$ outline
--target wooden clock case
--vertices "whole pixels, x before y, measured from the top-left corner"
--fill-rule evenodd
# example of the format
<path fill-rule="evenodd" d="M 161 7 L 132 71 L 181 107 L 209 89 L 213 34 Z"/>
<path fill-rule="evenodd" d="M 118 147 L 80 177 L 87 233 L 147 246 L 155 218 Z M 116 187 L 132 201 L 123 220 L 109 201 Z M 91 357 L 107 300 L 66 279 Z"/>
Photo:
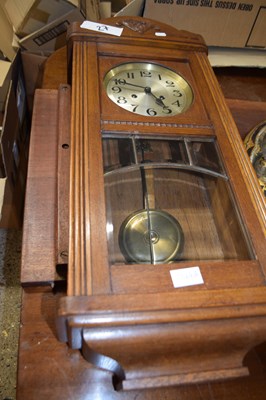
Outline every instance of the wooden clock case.
<path fill-rule="evenodd" d="M 265 278 L 266 267 L 265 236 L 265 202 L 253 170 L 207 57 L 207 48 L 200 36 L 177 30 L 161 23 L 137 17 L 118 17 L 100 21 L 104 24 L 123 27 L 123 33 L 119 38 L 105 33 L 86 30 L 74 23 L 68 33 L 68 55 L 69 85 L 64 85 L 58 89 L 58 148 L 57 261 L 57 268 L 67 268 L 67 295 L 61 299 L 58 307 L 57 328 L 59 339 L 74 349 L 80 349 L 87 360 L 113 373 L 114 388 L 127 390 L 141 388 L 166 386 L 231 378 L 249 374 L 242 362 L 250 349 L 264 341 L 266 336 L 266 301 Z M 106 231 L 108 208 L 105 185 L 103 143 L 103 137 L 127 138 L 132 136 L 149 140 L 185 139 L 193 142 L 203 138 L 214 142 L 226 178 L 226 185 L 217 179 L 208 193 L 213 215 L 219 230 L 224 256 L 206 257 L 208 246 L 206 238 L 205 256 L 193 257 L 158 265 L 111 262 Z M 193 104 L 184 114 L 166 118 L 147 117 L 134 114 L 122 109 L 108 99 L 103 83 L 104 75 L 116 65 L 130 61 L 159 63 L 179 72 L 192 86 L 194 94 Z M 181 288 L 174 288 L 169 271 L 194 266 L 199 268 L 205 283 Z M 199 222 L 200 209 L 196 207 L 196 217 L 189 227 L 192 231 L 201 224 L 200 237 L 208 230 L 208 223 Z M 157 36 L 158 31 L 166 36 Z"/>

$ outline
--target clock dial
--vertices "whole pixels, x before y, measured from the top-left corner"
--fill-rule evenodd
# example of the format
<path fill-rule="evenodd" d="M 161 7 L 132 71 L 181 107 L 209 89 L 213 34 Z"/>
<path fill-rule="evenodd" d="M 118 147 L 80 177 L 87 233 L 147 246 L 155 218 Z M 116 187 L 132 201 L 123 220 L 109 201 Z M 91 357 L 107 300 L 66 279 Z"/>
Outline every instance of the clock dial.
<path fill-rule="evenodd" d="M 193 101 L 193 92 L 190 86 L 185 79 L 170 69 L 160 65 L 152 63 L 142 63 L 135 62 L 129 63 L 121 64 L 111 69 L 104 77 L 104 84 L 108 97 L 117 105 L 133 113 L 150 117 L 170 117 L 184 112 L 189 108 Z"/>

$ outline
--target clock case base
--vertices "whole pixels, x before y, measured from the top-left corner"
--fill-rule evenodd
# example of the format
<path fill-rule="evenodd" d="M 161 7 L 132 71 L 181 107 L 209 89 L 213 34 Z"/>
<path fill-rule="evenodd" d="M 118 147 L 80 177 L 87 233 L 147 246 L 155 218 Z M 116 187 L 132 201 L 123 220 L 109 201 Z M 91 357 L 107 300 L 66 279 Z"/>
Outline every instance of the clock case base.
<path fill-rule="evenodd" d="M 221 304 L 223 295 L 221 291 L 203 292 L 194 292 L 185 299 L 183 295 L 169 294 L 126 296 L 128 295 L 100 296 L 92 296 L 89 300 L 83 297 L 73 298 L 65 298 L 60 302 L 59 315 L 57 322 L 57 329 L 60 334 L 59 339 L 68 343 L 71 348 L 80 349 L 86 360 L 94 365 L 112 372 L 115 389 L 131 390 L 220 380 L 239 377 L 249 374 L 248 368 L 244 366 L 245 356 L 251 349 L 265 340 L 266 330 L 266 318 L 265 291 L 260 289 L 243 289 L 241 290 L 226 290 L 227 304 Z M 262 304 L 247 304 L 255 296 L 265 300 Z M 134 310 L 125 313 L 124 309 L 129 309 L 134 302 Z M 202 304 L 200 308 L 198 301 Z"/>
<path fill-rule="evenodd" d="M 256 260 L 246 262 L 236 262 L 234 271 L 228 275 L 228 285 L 219 287 L 218 281 L 208 289 L 200 290 L 196 287 L 192 290 L 161 292 L 146 294 L 119 294 L 111 293 L 110 289 L 99 288 L 87 293 L 74 293 L 68 288 L 68 295 L 60 300 L 58 307 L 57 328 L 59 339 L 68 343 L 71 348 L 81 350 L 85 358 L 99 367 L 111 371 L 114 375 L 114 388 L 125 390 L 200 382 L 231 378 L 248 374 L 248 370 L 243 364 L 245 356 L 250 349 L 264 341 L 266 336 L 266 297 L 263 265 Z M 62 144 L 68 144 L 70 139 L 70 107 L 71 87 L 65 85 L 58 90 L 58 107 L 56 115 L 57 121 L 49 121 L 58 126 L 58 170 L 57 183 L 58 225 L 54 264 L 63 265 L 67 261 L 68 232 L 68 213 L 69 205 L 62 195 L 61 189 L 68 193 L 68 166 L 71 162 Z M 251 198 L 260 205 L 259 209 L 263 208 L 253 174 L 250 179 L 252 183 Z M 242 263 L 244 268 L 240 286 L 234 277 L 234 288 L 230 285 L 231 277 L 239 274 Z M 248 164 L 240 149 L 241 159 L 245 169 L 249 169 Z M 233 129 L 235 136 L 230 139 L 240 142 L 237 131 Z M 226 116 L 231 122 L 229 112 L 225 110 Z M 55 274 L 54 280 L 60 279 L 59 275 Z M 37 96 L 42 97 L 42 90 Z M 75 95 L 72 91 L 72 102 Z M 264 247 L 262 242 L 259 247 Z M 258 237 L 262 237 L 260 231 Z"/>

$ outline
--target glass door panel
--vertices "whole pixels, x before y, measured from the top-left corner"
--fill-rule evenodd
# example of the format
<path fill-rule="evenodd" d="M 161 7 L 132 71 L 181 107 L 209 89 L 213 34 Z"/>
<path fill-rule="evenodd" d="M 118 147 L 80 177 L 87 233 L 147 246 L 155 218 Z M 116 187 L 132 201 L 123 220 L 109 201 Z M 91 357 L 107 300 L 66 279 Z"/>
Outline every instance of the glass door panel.
<path fill-rule="evenodd" d="M 107 223 L 107 231 L 110 263 L 157 264 L 182 261 L 201 260 L 237 260 L 253 258 L 246 235 L 244 227 L 234 202 L 229 183 L 222 166 L 214 140 L 197 138 L 193 139 L 180 138 L 182 139 L 122 138 L 108 137 L 103 139 Z"/>

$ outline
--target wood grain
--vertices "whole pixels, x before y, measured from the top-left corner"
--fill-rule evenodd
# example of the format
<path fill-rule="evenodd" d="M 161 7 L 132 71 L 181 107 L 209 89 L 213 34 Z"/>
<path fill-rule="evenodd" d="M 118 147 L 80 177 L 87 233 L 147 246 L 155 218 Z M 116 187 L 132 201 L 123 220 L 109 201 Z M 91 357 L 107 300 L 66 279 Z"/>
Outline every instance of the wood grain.
<path fill-rule="evenodd" d="M 21 280 L 22 284 L 46 282 L 51 282 L 58 278 L 56 272 L 55 268 L 57 256 L 55 253 L 55 245 L 56 231 L 54 223 L 56 216 L 56 190 L 57 180 L 56 176 L 57 164 L 57 134 L 58 90 L 37 90 L 35 94 L 34 113 L 32 124 L 27 182 L 24 217 L 22 256 L 22 261 Z"/>

